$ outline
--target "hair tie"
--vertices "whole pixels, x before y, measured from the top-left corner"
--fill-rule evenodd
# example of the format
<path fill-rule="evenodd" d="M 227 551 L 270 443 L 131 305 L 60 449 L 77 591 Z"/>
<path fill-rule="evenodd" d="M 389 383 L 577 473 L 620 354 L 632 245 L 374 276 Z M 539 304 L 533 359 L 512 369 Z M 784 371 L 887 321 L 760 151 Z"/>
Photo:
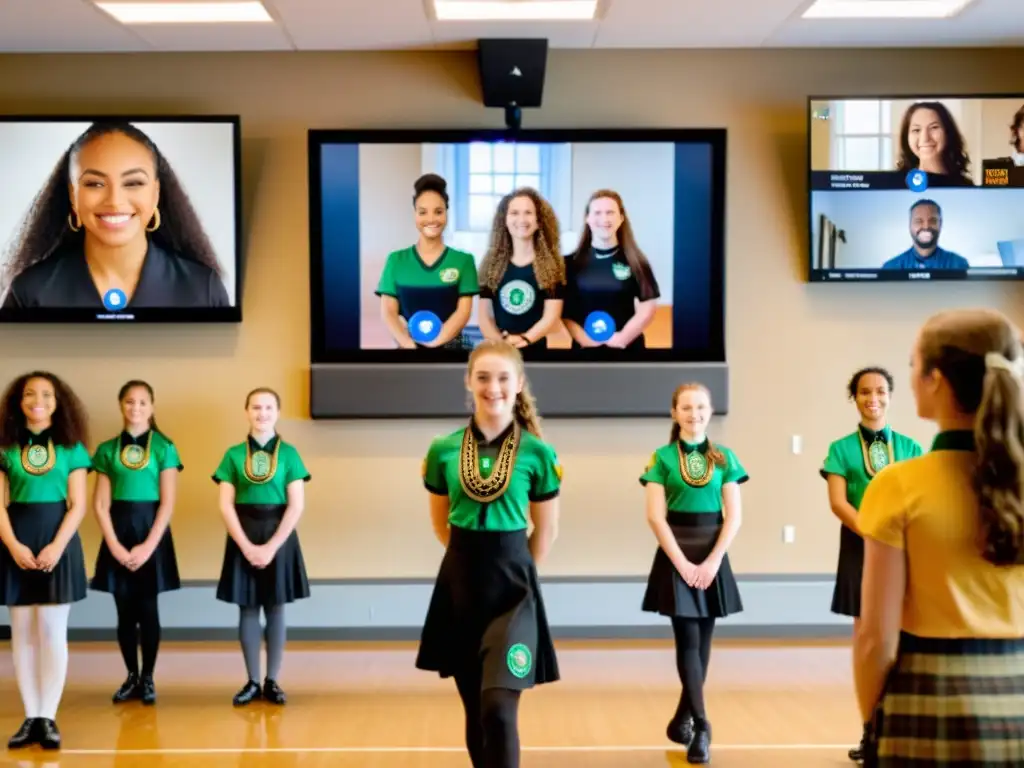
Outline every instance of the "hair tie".
<path fill-rule="evenodd" d="M 1018 378 L 1024 378 L 1024 357 L 1018 357 L 1011 361 L 999 352 L 990 352 L 985 354 L 985 365 L 987 370 L 1001 369 L 1006 371 Z"/>

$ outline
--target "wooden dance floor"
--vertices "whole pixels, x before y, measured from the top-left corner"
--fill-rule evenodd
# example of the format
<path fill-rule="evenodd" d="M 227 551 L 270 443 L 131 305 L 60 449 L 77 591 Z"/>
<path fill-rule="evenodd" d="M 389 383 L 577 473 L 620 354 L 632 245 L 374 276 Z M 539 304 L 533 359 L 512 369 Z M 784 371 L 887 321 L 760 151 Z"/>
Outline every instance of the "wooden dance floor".
<path fill-rule="evenodd" d="M 262 703 L 234 709 L 230 698 L 245 680 L 241 653 L 234 644 L 164 644 L 156 676 L 159 699 L 155 706 L 111 704 L 110 696 L 123 679 L 123 668 L 114 643 L 72 645 L 68 685 L 58 720 L 65 745 L 60 754 L 32 750 L 0 753 L 0 766 L 47 766 L 72 768 L 464 768 L 469 765 L 462 746 L 462 710 L 453 685 L 412 668 L 416 649 L 410 644 L 307 644 L 291 642 L 280 681 L 291 699 L 284 708 Z M 713 731 L 712 762 L 718 767 L 798 768 L 851 766 L 845 751 L 859 739 L 849 646 L 833 643 L 804 645 L 721 642 L 715 644 L 706 695 Z M 679 688 L 671 646 L 666 643 L 559 643 L 563 681 L 525 694 L 520 716 L 524 768 L 659 768 L 687 765 L 684 753 L 664 738 L 665 725 L 677 702 Z M 7 646 L 0 656 L 0 726 L 4 740 L 21 724 L 22 711 Z"/>

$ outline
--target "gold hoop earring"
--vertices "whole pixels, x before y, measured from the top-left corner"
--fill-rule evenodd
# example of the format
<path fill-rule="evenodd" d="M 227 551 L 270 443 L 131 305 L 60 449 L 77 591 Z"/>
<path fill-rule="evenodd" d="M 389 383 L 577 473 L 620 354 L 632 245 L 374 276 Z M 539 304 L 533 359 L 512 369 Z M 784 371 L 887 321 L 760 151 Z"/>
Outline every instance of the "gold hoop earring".
<path fill-rule="evenodd" d="M 68 225 L 72 232 L 79 232 L 82 226 L 80 218 L 77 213 L 77 212 L 73 211 L 68 214 Z M 73 223 L 77 220 L 78 224 Z"/>
<path fill-rule="evenodd" d="M 153 218 L 150 223 L 146 228 L 146 232 L 153 232 L 157 230 L 160 226 L 161 222 L 161 218 L 159 209 L 158 207 L 154 209 Z"/>

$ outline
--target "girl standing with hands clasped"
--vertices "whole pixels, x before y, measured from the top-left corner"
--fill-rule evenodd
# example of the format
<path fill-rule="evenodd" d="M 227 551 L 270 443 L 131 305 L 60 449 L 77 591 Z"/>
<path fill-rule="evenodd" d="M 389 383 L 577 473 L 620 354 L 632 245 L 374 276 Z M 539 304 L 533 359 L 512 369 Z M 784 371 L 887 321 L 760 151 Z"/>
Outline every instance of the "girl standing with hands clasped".
<path fill-rule="evenodd" d="M 118 394 L 123 420 L 123 432 L 98 446 L 93 458 L 93 467 L 97 474 L 93 501 L 94 511 L 103 536 L 91 585 L 92 589 L 113 594 L 118 616 L 117 639 L 129 676 L 113 696 L 115 704 L 138 698 L 145 704 L 153 704 L 157 698 L 153 679 L 161 632 L 158 605 L 158 594 L 181 588 L 174 546 L 169 526 L 175 503 L 178 473 L 183 469 L 175 444 L 158 429 L 153 415 L 154 397 L 152 387 L 144 381 L 128 381 Z M 139 666 L 140 644 L 142 660 L 141 676 Z"/>
<path fill-rule="evenodd" d="M 864 543 L 857 525 L 858 508 L 870 481 L 887 465 L 921 455 L 923 450 L 916 441 L 892 430 L 887 423 L 887 412 L 894 382 L 891 374 L 883 368 L 869 367 L 855 372 L 848 383 L 848 395 L 856 405 L 860 419 L 857 430 L 831 443 L 820 473 L 827 480 L 830 508 L 842 523 L 836 579 L 831 609 L 833 613 L 853 617 L 855 634 L 859 623 L 864 552 Z M 862 761 L 864 742 L 862 737 L 861 744 L 849 751 L 848 756 L 854 762 Z"/>
<path fill-rule="evenodd" d="M 553 448 L 541 439 L 539 417 L 526 380 L 520 351 L 506 341 L 484 340 L 470 355 L 466 384 L 473 397 L 474 413 L 468 426 L 432 441 L 423 465 L 423 481 L 430 494 L 430 512 L 435 534 L 446 550 L 437 578 L 422 634 L 416 666 L 454 679 L 465 710 L 467 747 L 473 768 L 518 768 L 520 751 L 517 719 L 521 691 L 560 679 L 535 565 L 545 558 L 556 536 L 562 471 Z"/>
<path fill-rule="evenodd" d="M 304 509 L 304 483 L 311 479 L 296 448 L 282 440 L 275 430 L 280 408 L 280 397 L 269 388 L 258 388 L 249 393 L 245 403 L 251 429 L 246 441 L 228 449 L 212 478 L 220 487 L 220 507 L 228 532 L 222 569 L 216 595 L 219 600 L 239 605 L 240 611 L 240 640 L 249 680 L 232 700 L 236 706 L 248 704 L 260 696 L 275 704 L 285 704 L 286 696 L 277 681 L 282 663 L 286 636 L 284 608 L 287 603 L 309 597 L 310 590 L 296 527 Z M 261 607 L 266 620 L 267 674 L 262 687 L 256 682 L 260 679 Z"/>
<path fill-rule="evenodd" d="M 683 688 L 677 709 L 666 731 L 671 741 L 688 746 L 689 763 L 707 763 L 710 758 L 711 729 L 705 709 L 703 690 L 709 663 L 715 620 L 744 610 L 727 552 L 741 525 L 740 484 L 750 479 L 732 450 L 709 441 L 706 432 L 712 413 L 710 393 L 702 384 L 685 384 L 676 389 L 672 399 L 673 424 L 669 443 L 654 452 L 640 481 L 646 488 L 646 516 L 659 544 L 651 570 L 642 606 L 643 610 L 670 617 L 675 640 L 677 669 Z"/>
<path fill-rule="evenodd" d="M 26 719 L 8 743 L 10 750 L 37 744 L 46 749 L 59 749 L 62 740 L 55 721 L 66 679 L 68 660 L 67 627 L 71 604 L 86 598 L 86 570 L 78 529 L 86 511 L 86 476 L 90 466 L 85 411 L 75 393 L 52 373 L 36 372 L 19 377 L 9 386 L 0 405 L 0 466 L 5 487 L 0 495 L 0 595 L 10 611 L 14 667 Z"/>

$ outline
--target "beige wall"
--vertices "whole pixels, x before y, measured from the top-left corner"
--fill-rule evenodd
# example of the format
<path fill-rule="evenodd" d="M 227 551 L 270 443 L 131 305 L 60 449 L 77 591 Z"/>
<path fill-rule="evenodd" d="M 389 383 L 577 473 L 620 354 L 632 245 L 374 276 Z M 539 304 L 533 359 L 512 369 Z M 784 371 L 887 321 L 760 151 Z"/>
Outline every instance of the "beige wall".
<path fill-rule="evenodd" d="M 245 322 L 239 327 L 0 327 L 0 377 L 6 380 L 29 367 L 51 368 L 70 380 L 90 406 L 96 441 L 117 430 L 116 388 L 128 377 L 146 377 L 156 386 L 159 419 L 180 445 L 185 465 L 175 526 L 183 574 L 186 578 L 216 578 L 224 537 L 209 476 L 225 447 L 245 434 L 241 400 L 249 388 L 262 383 L 279 388 L 287 404 L 280 431 L 299 446 L 314 475 L 301 531 L 312 577 L 431 576 L 441 555 L 432 540 L 418 470 L 430 437 L 456 423 L 308 422 L 308 260 L 305 131 L 308 127 L 502 126 L 502 114 L 480 108 L 473 53 L 337 55 L 0 56 L 0 110 L 46 112 L 122 111 L 240 113 L 243 119 L 246 229 Z M 816 470 L 830 440 L 852 427 L 854 416 L 842 393 L 850 370 L 866 362 L 887 365 L 898 375 L 893 424 L 925 441 L 933 430 L 915 418 L 904 375 L 915 328 L 928 313 L 944 307 L 987 304 L 1021 318 L 1022 288 L 995 284 L 805 285 L 806 94 L 826 92 L 993 92 L 1018 87 L 1024 51 L 812 52 L 551 52 L 544 109 L 525 113 L 525 126 L 724 126 L 729 128 L 727 341 L 733 379 L 731 414 L 714 424 L 714 436 L 736 450 L 754 478 L 744 489 L 745 525 L 733 548 L 735 568 L 741 572 L 827 572 L 833 568 L 838 533 Z M 642 495 L 635 478 L 668 431 L 668 420 L 551 421 L 546 430 L 562 455 L 566 471 L 561 538 L 545 570 L 550 573 L 599 575 L 644 573 L 655 545 L 643 522 Z M 98 539 L 91 520 L 83 528 L 90 557 Z M 782 544 L 781 527 L 796 524 L 796 544 Z M 803 454 L 790 454 L 791 435 L 803 436 Z"/>

